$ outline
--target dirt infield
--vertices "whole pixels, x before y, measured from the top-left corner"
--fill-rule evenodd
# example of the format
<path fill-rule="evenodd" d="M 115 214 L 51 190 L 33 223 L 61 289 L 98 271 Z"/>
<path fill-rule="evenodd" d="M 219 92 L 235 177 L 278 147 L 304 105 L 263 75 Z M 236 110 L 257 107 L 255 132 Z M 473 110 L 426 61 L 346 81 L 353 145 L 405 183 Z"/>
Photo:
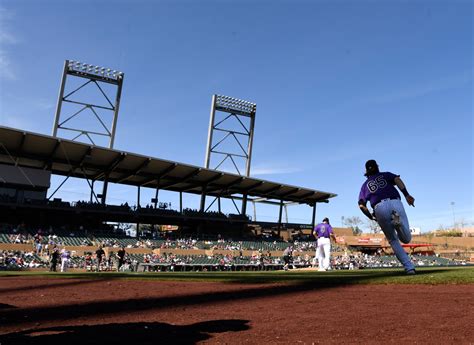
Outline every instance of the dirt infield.
<path fill-rule="evenodd" d="M 0 277 L 0 345 L 15 344 L 196 344 L 382 344 L 474 344 L 473 329 L 473 285 L 364 285 L 324 287 L 301 283 L 238 284 L 207 282 L 170 282 L 147 280 L 101 279 L 94 280 L 70 279 L 52 279 L 36 277 Z"/>

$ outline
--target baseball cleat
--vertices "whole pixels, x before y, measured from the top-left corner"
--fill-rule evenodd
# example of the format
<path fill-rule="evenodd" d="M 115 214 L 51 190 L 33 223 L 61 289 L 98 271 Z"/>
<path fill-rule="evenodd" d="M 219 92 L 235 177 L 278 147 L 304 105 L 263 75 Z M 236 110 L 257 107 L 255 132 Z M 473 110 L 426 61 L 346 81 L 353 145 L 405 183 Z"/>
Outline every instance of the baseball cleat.
<path fill-rule="evenodd" d="M 416 275 L 416 273 L 415 269 L 412 269 L 405 272 L 407 273 L 405 274 L 410 275 Z"/>

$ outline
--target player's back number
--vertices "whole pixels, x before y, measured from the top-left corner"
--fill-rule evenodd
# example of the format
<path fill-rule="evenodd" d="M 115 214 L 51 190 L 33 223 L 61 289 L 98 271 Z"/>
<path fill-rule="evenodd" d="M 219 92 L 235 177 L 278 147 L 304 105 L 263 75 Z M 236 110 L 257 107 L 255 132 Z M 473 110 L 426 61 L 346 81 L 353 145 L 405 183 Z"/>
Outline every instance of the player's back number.
<path fill-rule="evenodd" d="M 387 185 L 387 183 L 383 176 L 379 176 L 375 178 L 375 179 L 368 182 L 367 185 L 368 188 L 371 193 L 375 193 L 378 189 L 382 189 L 386 187 Z"/>

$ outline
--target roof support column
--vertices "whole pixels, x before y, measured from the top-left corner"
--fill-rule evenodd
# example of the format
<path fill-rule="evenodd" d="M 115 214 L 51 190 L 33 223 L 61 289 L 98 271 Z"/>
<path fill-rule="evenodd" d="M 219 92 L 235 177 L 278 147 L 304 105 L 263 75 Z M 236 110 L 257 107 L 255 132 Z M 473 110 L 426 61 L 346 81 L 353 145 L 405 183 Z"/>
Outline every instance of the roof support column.
<path fill-rule="evenodd" d="M 137 208 L 141 207 L 140 206 L 140 193 L 141 189 L 139 185 L 137 188 Z"/>
<path fill-rule="evenodd" d="M 281 232 L 282 219 L 283 205 L 283 200 L 280 200 L 279 212 L 278 227 L 278 235 L 280 238 Z"/>
<path fill-rule="evenodd" d="M 283 204 L 283 200 L 280 200 L 279 213 L 278 224 L 281 225 L 282 221 Z"/>
<path fill-rule="evenodd" d="M 94 185 L 94 182 L 96 181 L 92 180 L 90 191 L 90 201 L 91 205 L 93 201 Z"/>
<path fill-rule="evenodd" d="M 106 204 L 106 200 L 108 185 L 108 180 L 107 182 L 108 176 L 105 176 L 103 184 L 103 188 L 101 202 L 104 206 Z"/>
<path fill-rule="evenodd" d="M 247 194 L 245 194 L 243 195 L 242 204 L 241 213 L 242 215 L 246 215 L 247 205 Z"/>
<path fill-rule="evenodd" d="M 180 200 L 179 198 L 180 211 L 181 215 L 183 211 L 183 193 L 181 190 L 179 193 Z"/>
<path fill-rule="evenodd" d="M 253 221 L 255 222 L 257 221 L 256 210 L 256 202 L 254 201 L 252 201 L 253 207 L 253 217 L 254 215 Z"/>
<path fill-rule="evenodd" d="M 312 213 L 312 228 L 313 230 L 315 226 L 316 216 L 316 207 L 317 203 L 314 203 Z"/>
<path fill-rule="evenodd" d="M 204 184 L 203 189 L 201 196 L 200 208 L 200 212 L 204 212 L 205 208 L 206 194 L 207 185 L 205 185 Z"/>
<path fill-rule="evenodd" d="M 155 193 L 154 203 L 154 207 L 156 210 L 158 202 L 159 189 L 160 179 L 158 179 L 157 185 Z"/>
<path fill-rule="evenodd" d="M 221 198 L 222 197 L 218 196 L 218 212 L 221 213 Z"/>
<path fill-rule="evenodd" d="M 280 237 L 281 233 L 281 218 L 283 214 L 283 200 L 280 200 L 280 211 L 278 215 L 278 237 Z"/>

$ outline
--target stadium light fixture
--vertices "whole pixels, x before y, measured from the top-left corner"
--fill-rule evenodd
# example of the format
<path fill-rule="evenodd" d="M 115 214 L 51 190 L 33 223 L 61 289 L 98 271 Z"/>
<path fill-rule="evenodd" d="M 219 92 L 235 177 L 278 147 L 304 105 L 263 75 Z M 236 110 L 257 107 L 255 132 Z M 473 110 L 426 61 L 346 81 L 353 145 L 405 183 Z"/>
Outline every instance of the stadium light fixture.
<path fill-rule="evenodd" d="M 248 115 L 250 116 L 256 114 L 256 104 L 251 102 L 231 97 L 222 95 L 216 95 L 216 101 L 215 105 L 217 110 L 225 111 L 230 112 L 236 111 L 242 114 Z"/>
<path fill-rule="evenodd" d="M 99 80 L 118 83 L 123 79 L 124 73 L 120 71 L 114 70 L 107 68 L 72 60 L 68 60 L 67 67 L 67 73 L 83 77 L 92 77 Z"/>

